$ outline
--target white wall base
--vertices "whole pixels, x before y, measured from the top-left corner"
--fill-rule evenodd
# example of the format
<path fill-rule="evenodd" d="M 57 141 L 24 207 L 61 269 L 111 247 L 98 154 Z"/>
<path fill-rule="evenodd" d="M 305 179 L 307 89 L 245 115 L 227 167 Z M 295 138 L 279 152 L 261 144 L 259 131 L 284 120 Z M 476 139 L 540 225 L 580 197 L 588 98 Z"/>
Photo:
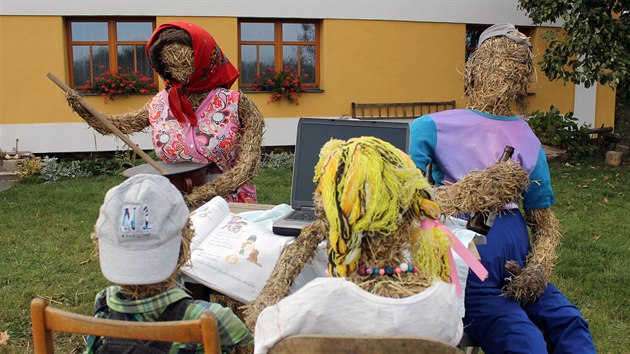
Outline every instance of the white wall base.
<path fill-rule="evenodd" d="M 595 123 L 596 107 L 596 103 L 597 85 L 594 85 L 587 89 L 583 84 L 575 85 L 574 102 L 574 108 L 573 112 L 575 117 L 579 119 L 579 125 L 586 124 L 593 128 Z"/>
<path fill-rule="evenodd" d="M 0 150 L 9 152 L 14 150 L 16 143 L 16 139 L 19 139 L 18 147 L 19 151 L 29 151 L 34 153 L 96 152 L 126 150 L 126 143 L 114 136 L 104 136 L 98 133 L 83 123 L 57 123 L 55 124 L 0 124 Z M 265 118 L 265 132 L 263 138 L 263 146 L 290 146 L 295 145 L 298 118 Z M 148 131 L 130 135 L 130 139 L 145 151 L 153 149 L 150 135 Z"/>

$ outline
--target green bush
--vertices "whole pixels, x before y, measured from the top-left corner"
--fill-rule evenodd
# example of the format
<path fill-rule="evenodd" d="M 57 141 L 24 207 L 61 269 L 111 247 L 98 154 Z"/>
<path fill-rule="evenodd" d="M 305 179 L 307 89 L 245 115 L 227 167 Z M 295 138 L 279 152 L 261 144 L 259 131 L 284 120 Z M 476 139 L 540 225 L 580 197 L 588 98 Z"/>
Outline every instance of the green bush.
<path fill-rule="evenodd" d="M 549 112 L 534 111 L 528 119 L 528 123 L 543 145 L 544 144 L 565 149 L 572 160 L 581 159 L 593 155 L 597 152 L 597 148 L 591 138 L 588 124 L 578 125 L 578 119 L 574 116 L 572 111 L 562 115 L 556 107 L 552 105 Z"/>
<path fill-rule="evenodd" d="M 43 161 L 44 165 L 41 174 L 41 178 L 47 181 L 56 181 L 61 179 L 85 177 L 89 176 L 89 174 L 82 170 L 80 161 L 76 160 L 67 162 L 59 162 L 56 157 L 49 158 L 45 157 Z"/>
<path fill-rule="evenodd" d="M 289 152 L 282 152 L 280 153 L 271 153 L 262 155 L 260 167 L 263 168 L 293 168 L 294 154 Z"/>

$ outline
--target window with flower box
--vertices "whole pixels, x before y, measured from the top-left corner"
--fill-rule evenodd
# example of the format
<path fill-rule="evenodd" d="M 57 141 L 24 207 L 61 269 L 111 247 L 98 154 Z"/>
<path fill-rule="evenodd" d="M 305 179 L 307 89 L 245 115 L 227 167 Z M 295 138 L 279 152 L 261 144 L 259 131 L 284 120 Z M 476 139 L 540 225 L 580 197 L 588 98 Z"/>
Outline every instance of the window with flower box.
<path fill-rule="evenodd" d="M 320 22 L 311 20 L 257 20 L 241 19 L 239 23 L 239 44 L 240 88 L 246 90 L 255 90 L 256 83 L 260 80 L 260 76 L 273 72 L 281 75 L 283 71 L 290 71 L 298 74 L 301 85 L 301 90 L 319 89 L 319 34 Z"/>
<path fill-rule="evenodd" d="M 122 75 L 129 75 L 139 79 L 144 78 L 145 83 L 149 79 L 153 85 L 154 91 L 157 80 L 157 75 L 150 66 L 145 51 L 146 44 L 155 28 L 155 21 L 151 18 L 112 18 L 96 17 L 82 18 L 66 19 L 70 81 L 72 87 L 79 88 L 86 88 L 98 78 Z"/>

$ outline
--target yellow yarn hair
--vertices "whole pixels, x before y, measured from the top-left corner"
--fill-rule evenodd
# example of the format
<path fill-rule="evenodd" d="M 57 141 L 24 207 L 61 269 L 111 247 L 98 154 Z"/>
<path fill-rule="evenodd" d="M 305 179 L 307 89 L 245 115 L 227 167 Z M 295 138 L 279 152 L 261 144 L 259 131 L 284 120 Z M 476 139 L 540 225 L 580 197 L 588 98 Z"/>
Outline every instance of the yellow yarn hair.
<path fill-rule="evenodd" d="M 408 155 L 385 141 L 372 137 L 362 137 L 348 140 L 331 140 L 320 150 L 320 159 L 315 168 L 314 180 L 317 184 L 316 192 L 321 195 L 322 206 L 329 224 L 329 271 L 331 275 L 343 277 L 357 269 L 363 236 L 372 234 L 389 235 L 396 231 L 403 216 L 409 213 L 418 220 L 426 217 L 437 219 L 440 214 L 438 205 L 431 200 L 430 185 Z M 423 237 L 424 232 L 418 232 L 412 235 L 411 251 L 415 264 L 442 278 L 441 274 L 449 268 L 448 258 L 443 258 L 442 244 L 447 244 L 446 236 L 442 234 L 442 242 L 436 242 L 438 236 Z M 435 264 L 440 264 L 440 269 L 436 270 Z M 431 257 L 436 260 L 424 260 Z"/>

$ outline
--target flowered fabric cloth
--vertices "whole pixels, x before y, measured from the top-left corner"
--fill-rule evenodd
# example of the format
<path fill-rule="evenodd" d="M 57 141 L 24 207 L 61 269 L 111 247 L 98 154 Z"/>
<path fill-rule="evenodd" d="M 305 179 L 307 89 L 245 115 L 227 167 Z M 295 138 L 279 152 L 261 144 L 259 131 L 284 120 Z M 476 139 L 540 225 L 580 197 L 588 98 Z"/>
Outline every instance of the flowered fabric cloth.
<path fill-rule="evenodd" d="M 155 296 L 140 300 L 131 300 L 121 293 L 121 288 L 117 286 L 110 286 L 97 294 L 95 303 L 100 304 L 104 297 L 108 306 L 93 315 L 98 318 L 109 318 L 110 310 L 125 314 L 130 320 L 140 322 L 155 322 L 169 305 L 186 298 L 191 298 L 183 289 L 175 287 Z M 205 312 L 211 312 L 216 316 L 222 351 L 228 354 L 235 345 L 247 345 L 253 343 L 253 338 L 240 319 L 229 309 L 217 304 L 204 301 L 192 301 L 188 306 L 182 320 L 196 320 Z M 173 354 L 194 353 L 204 353 L 202 344 L 184 343 L 173 343 L 169 353 Z M 105 339 L 101 337 L 88 336 L 85 354 L 98 353 L 98 349 L 103 345 Z"/>
<path fill-rule="evenodd" d="M 169 106 L 168 93 L 165 89 L 154 97 L 148 106 L 149 120 L 152 127 L 152 138 L 156 154 L 164 161 L 168 163 L 187 161 L 202 163 L 212 163 L 218 167 L 218 173 L 224 172 L 234 167 L 240 154 L 238 131 L 240 127 L 238 112 L 239 92 L 222 88 L 217 88 L 211 91 L 195 112 L 197 120 L 197 125 L 192 125 L 189 121 L 181 122 L 174 117 Z M 245 184 L 237 189 L 236 194 L 224 198 L 230 202 L 256 203 L 256 188 L 250 184 Z"/>

